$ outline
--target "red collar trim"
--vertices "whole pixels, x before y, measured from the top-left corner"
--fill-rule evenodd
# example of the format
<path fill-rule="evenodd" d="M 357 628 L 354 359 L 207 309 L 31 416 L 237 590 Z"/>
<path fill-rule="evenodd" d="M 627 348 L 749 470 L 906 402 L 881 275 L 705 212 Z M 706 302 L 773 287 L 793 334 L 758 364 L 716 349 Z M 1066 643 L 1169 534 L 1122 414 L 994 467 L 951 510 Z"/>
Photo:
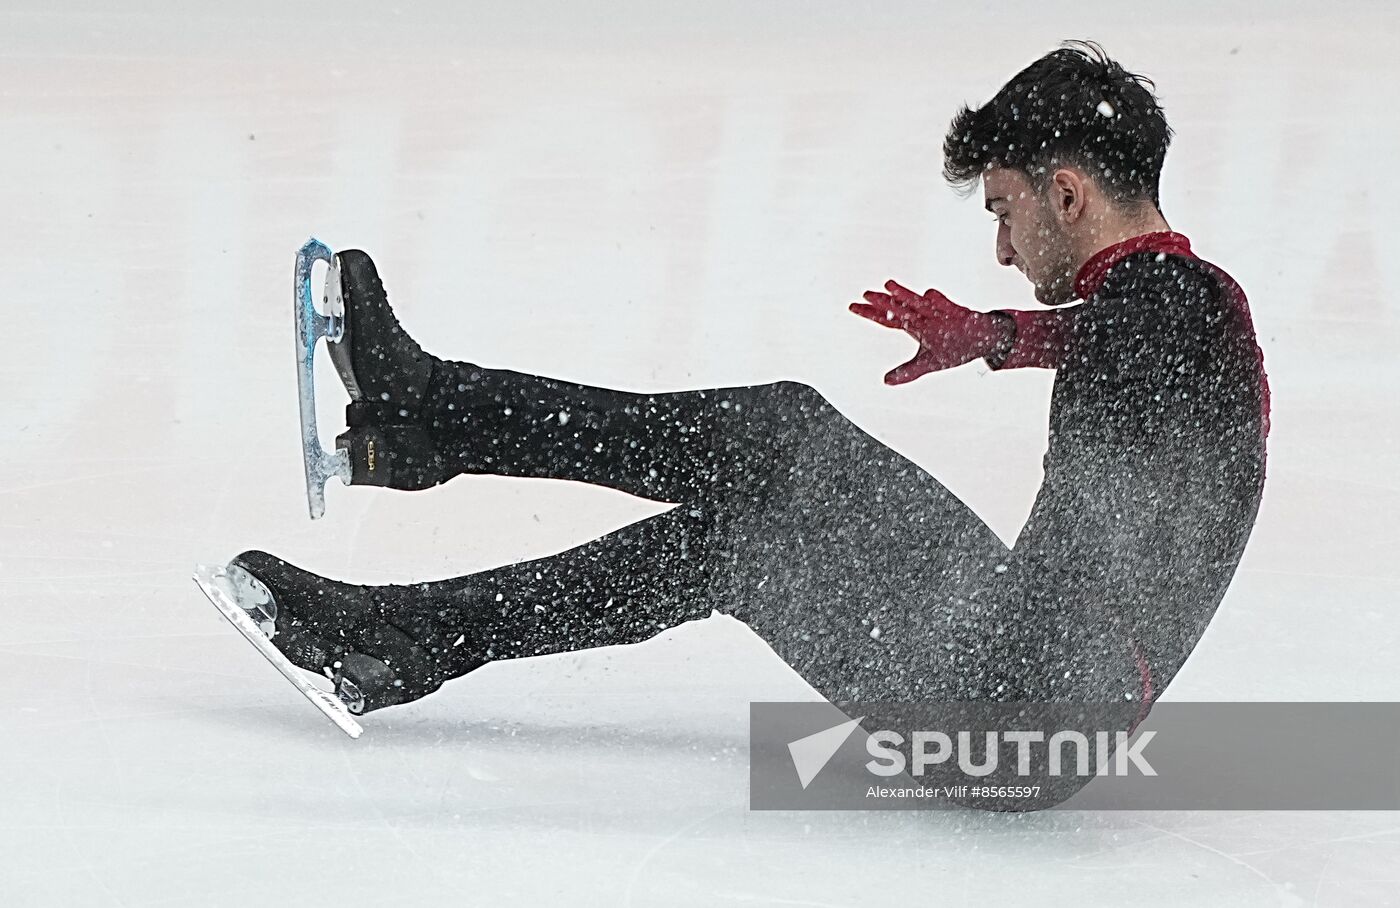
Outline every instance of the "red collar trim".
<path fill-rule="evenodd" d="M 1075 279 L 1075 288 L 1078 298 L 1086 299 L 1101 287 L 1110 269 L 1124 258 L 1137 252 L 1150 251 L 1194 258 L 1188 238 L 1182 234 L 1166 231 L 1139 235 L 1107 247 L 1094 254 L 1080 269 Z"/>

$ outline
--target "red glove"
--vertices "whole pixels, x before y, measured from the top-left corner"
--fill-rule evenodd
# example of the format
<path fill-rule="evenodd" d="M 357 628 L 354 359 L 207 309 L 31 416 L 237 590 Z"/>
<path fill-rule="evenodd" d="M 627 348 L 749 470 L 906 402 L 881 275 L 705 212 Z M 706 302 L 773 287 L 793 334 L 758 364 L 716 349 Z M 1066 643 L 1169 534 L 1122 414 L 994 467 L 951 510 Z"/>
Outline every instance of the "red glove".
<path fill-rule="evenodd" d="M 863 294 L 868 303 L 852 303 L 849 308 L 854 313 L 886 326 L 903 330 L 920 343 L 920 349 L 912 359 L 890 371 L 884 378 L 886 384 L 897 385 L 909 382 L 930 372 L 952 368 L 978 358 L 998 353 L 1003 345 L 1010 346 L 1015 325 L 1005 316 L 968 309 L 954 303 L 941 293 L 931 289 L 919 296 L 891 280 L 884 285 L 888 293 L 869 291 Z"/>

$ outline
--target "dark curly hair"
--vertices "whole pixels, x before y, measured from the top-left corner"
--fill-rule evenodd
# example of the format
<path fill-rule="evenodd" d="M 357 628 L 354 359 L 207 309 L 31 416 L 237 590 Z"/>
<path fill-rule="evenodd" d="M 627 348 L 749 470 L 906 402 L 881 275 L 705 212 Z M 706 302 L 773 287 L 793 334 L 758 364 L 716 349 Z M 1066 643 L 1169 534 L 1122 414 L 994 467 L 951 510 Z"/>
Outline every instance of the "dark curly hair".
<path fill-rule="evenodd" d="M 1024 172 L 1038 192 L 1045 190 L 1054 167 L 1069 164 L 1084 170 L 1114 202 L 1125 204 L 1149 202 L 1160 209 L 1159 188 L 1161 170 L 1172 133 L 1149 78 L 1129 72 L 1107 56 L 1100 44 L 1090 41 L 1069 41 L 1016 74 L 986 105 L 975 109 L 965 105 L 953 119 L 944 143 L 944 177 L 958 189 L 969 193 L 988 167 L 1001 167 Z"/>

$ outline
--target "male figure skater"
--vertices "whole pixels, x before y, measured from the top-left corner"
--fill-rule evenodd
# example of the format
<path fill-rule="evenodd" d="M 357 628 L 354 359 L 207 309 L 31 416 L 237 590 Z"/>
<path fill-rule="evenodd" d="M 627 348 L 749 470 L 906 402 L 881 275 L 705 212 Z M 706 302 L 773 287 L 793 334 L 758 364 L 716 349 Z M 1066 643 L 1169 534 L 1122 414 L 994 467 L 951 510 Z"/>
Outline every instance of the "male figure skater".
<path fill-rule="evenodd" d="M 232 562 L 265 586 L 277 605 L 275 643 L 299 666 L 352 681 L 366 711 L 414 700 L 490 661 L 643 641 L 660 630 L 719 611 L 743 620 L 830 700 L 1136 702 L 1144 713 L 1190 653 L 1221 600 L 1251 531 L 1262 492 L 1268 403 L 1266 379 L 1243 292 L 1225 272 L 1195 256 L 1186 237 L 1171 231 L 1159 208 L 1158 181 L 1171 133 L 1148 80 L 1126 71 L 1093 44 L 1072 42 L 1029 65 L 983 106 L 959 111 L 944 141 L 945 176 L 957 186 L 983 185 L 986 207 L 997 217 L 997 261 L 1020 269 L 1047 310 L 981 312 L 960 307 L 933 289 L 920 296 L 892 282 L 850 307 L 855 313 L 916 338 L 919 353 L 885 377 L 893 385 L 982 357 L 994 369 L 1033 367 L 1056 369 L 1043 483 L 1028 521 L 1011 550 L 936 479 L 854 426 L 811 388 L 795 382 L 664 394 L 633 394 L 444 360 L 427 354 L 397 323 L 372 260 L 359 251 L 339 255 L 350 333 L 332 352 L 352 399 L 339 445 L 351 454 L 354 484 L 421 490 L 463 474 L 551 477 L 605 485 L 677 507 L 560 554 L 448 580 L 402 586 L 355 586 L 312 575 L 263 552 L 246 552 Z"/>

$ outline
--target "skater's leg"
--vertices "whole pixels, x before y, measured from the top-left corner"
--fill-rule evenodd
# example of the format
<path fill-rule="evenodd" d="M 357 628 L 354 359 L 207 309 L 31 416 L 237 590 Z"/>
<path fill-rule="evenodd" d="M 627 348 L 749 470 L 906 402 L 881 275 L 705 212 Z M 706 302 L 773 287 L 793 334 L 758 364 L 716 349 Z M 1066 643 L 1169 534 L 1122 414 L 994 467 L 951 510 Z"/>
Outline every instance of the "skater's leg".
<path fill-rule="evenodd" d="M 678 502 L 758 493 L 785 458 L 765 456 L 802 438 L 812 424 L 834 418 L 834 412 L 814 390 L 788 381 L 756 387 L 648 395 L 616 391 L 442 360 L 424 351 L 399 325 L 373 262 L 362 252 L 350 250 L 337 256 L 346 316 L 344 340 L 331 346 L 332 359 L 353 401 L 347 409 L 348 431 L 338 438 L 338 446 L 348 453 L 353 483 L 409 490 L 429 487 L 464 472 L 569 479 L 601 484 L 653 499 Z"/>
<path fill-rule="evenodd" d="M 263 552 L 244 552 L 230 566 L 245 571 L 268 590 L 274 605 L 276 631 L 272 642 L 297 666 L 319 674 L 346 674 L 367 695 L 367 710 L 409 701 L 435 691 L 445 680 L 463 675 L 488 661 L 643 641 L 664 628 L 710 614 L 712 598 L 708 591 L 713 579 L 708 560 L 711 515 L 695 508 L 677 508 L 556 556 L 510 565 L 453 580 L 405 585 L 359 586 L 317 576 Z"/>
<path fill-rule="evenodd" d="M 567 479 L 603 485 L 655 500 L 675 502 L 713 501 L 762 494 L 777 472 L 792 466 L 791 448 L 808 444 L 828 426 L 845 420 L 813 389 L 793 381 L 746 387 L 650 394 L 625 392 L 441 360 L 434 365 L 428 413 L 436 447 L 449 474 L 476 473 Z"/>
<path fill-rule="evenodd" d="M 933 478 L 855 428 L 830 424 L 771 482 L 767 494 L 748 505 L 690 503 L 560 554 L 451 580 L 396 587 L 364 588 L 407 624 L 439 629 L 426 649 L 444 661 L 436 671 L 450 678 L 485 661 L 639 642 L 665 628 L 718 611 L 744 621 L 821 693 L 832 699 L 917 697 L 976 698 L 981 677 L 975 626 L 989 610 L 982 595 L 993 582 L 1007 550 L 975 515 Z"/>
<path fill-rule="evenodd" d="M 977 598 L 992 581 L 1007 550 L 977 517 L 931 476 L 850 424 L 832 420 L 803 445 L 789 446 L 787 466 L 773 475 L 763 495 L 686 504 L 560 554 L 450 580 L 401 586 L 355 587 L 296 572 L 266 555 L 241 556 L 284 604 L 277 641 L 299 665 L 315 670 L 349 652 L 397 652 L 396 670 L 406 674 L 402 698 L 410 700 L 487 661 L 646 641 L 659 630 L 718 611 L 745 621 L 820 692 L 833 699 L 951 695 L 977 683 L 968 628 L 984 606 Z"/>
<path fill-rule="evenodd" d="M 679 507 L 563 552 L 539 559 L 507 565 L 456 579 L 402 588 L 405 609 L 462 636 L 487 660 L 518 658 L 645 641 L 664 629 L 727 609 L 715 596 L 714 529 L 712 515 L 695 508 Z"/>

